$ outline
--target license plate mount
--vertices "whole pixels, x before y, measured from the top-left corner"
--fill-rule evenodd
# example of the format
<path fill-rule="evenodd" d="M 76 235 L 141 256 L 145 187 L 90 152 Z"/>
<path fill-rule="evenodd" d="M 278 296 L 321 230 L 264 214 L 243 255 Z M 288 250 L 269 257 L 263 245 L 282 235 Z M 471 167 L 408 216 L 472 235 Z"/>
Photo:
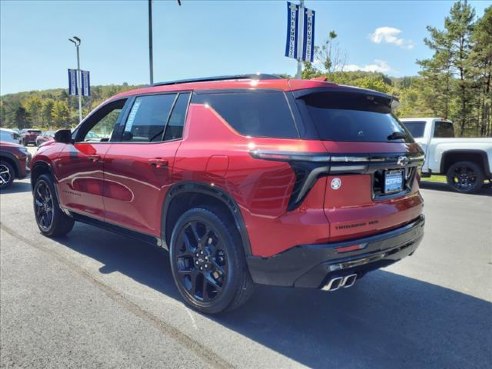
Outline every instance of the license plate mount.
<path fill-rule="evenodd" d="M 384 172 L 384 193 L 386 194 L 400 192 L 403 190 L 403 170 L 388 170 Z"/>

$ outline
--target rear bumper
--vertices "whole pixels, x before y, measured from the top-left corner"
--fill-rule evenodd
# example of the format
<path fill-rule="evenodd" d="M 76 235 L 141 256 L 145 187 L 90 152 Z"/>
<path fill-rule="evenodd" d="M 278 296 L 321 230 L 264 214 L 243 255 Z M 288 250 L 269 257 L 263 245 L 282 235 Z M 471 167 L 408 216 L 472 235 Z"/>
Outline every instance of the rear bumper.
<path fill-rule="evenodd" d="M 247 260 L 250 273 L 255 283 L 280 286 L 321 288 L 330 279 L 336 276 L 343 276 L 351 274 L 357 274 L 359 278 L 367 272 L 387 266 L 413 253 L 422 240 L 425 220 L 423 214 L 409 224 L 394 230 L 368 237 L 344 242 L 298 246 L 272 257 L 266 258 L 250 256 Z M 348 252 L 338 253 L 337 248 L 352 246 L 353 245 L 363 245 L 363 249 Z"/>

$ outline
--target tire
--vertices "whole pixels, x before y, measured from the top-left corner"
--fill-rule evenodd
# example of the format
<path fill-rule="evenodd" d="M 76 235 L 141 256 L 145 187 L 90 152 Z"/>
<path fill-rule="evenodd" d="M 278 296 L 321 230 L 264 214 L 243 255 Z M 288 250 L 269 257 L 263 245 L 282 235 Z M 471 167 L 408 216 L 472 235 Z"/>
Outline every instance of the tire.
<path fill-rule="evenodd" d="M 3 190 L 11 186 L 13 182 L 15 177 L 15 173 L 14 169 L 11 164 L 5 161 L 0 161 L 0 190 Z"/>
<path fill-rule="evenodd" d="M 446 175 L 448 185 L 452 187 L 456 191 L 462 193 L 477 193 L 481 188 L 484 181 L 484 175 L 480 166 L 473 162 L 467 161 L 461 161 L 455 163 L 449 167 Z"/>
<path fill-rule="evenodd" d="M 234 225 L 230 223 L 221 211 L 217 209 L 193 208 L 184 213 L 178 220 L 173 230 L 170 245 L 170 259 L 173 276 L 177 287 L 186 304 L 193 309 L 205 314 L 215 314 L 232 310 L 239 307 L 247 301 L 253 292 L 254 286 L 247 267 L 242 244 Z"/>
<path fill-rule="evenodd" d="M 62 236 L 71 231 L 74 225 L 74 219 L 68 216 L 60 209 L 52 179 L 49 175 L 43 174 L 35 182 L 33 193 L 33 203 L 36 222 L 42 234 L 49 237 L 55 237 Z"/>

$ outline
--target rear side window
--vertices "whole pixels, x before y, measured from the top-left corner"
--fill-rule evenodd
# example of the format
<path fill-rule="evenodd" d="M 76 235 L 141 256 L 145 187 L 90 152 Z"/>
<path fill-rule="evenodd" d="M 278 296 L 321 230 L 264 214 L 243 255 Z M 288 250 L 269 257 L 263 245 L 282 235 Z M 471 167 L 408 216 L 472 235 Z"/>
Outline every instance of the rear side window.
<path fill-rule="evenodd" d="M 455 137 L 453 124 L 449 122 L 448 122 L 439 121 L 435 123 L 434 136 L 434 137 L 439 138 L 437 137 L 444 138 L 450 138 Z"/>
<path fill-rule="evenodd" d="M 167 126 L 165 132 L 164 141 L 172 140 L 182 138 L 183 127 L 185 122 L 186 115 L 190 93 L 180 93 L 177 99 L 172 112 Z"/>
<path fill-rule="evenodd" d="M 137 97 L 134 102 L 127 119 L 122 137 L 122 141 L 131 142 L 161 142 L 170 111 L 176 98 L 176 94 L 166 94 L 164 95 L 150 95 Z"/>
<path fill-rule="evenodd" d="M 235 91 L 227 93 L 208 93 L 196 95 L 193 100 L 198 103 L 207 104 L 213 108 L 235 131 L 242 135 L 256 137 L 283 138 L 299 138 L 299 137 L 290 108 L 284 93 L 279 91 Z"/>
<path fill-rule="evenodd" d="M 403 122 L 402 122 L 407 129 L 411 133 L 414 138 L 420 138 L 424 136 L 425 125 L 425 121 L 405 121 Z"/>
<path fill-rule="evenodd" d="M 408 142 L 414 142 L 400 122 L 392 115 L 388 100 L 384 100 L 369 95 L 349 93 L 320 92 L 304 96 L 299 102 L 308 113 L 318 133 L 320 140 L 356 142 L 385 142 L 392 141 L 390 137 L 397 135 L 392 139 L 396 142 L 404 140 Z M 406 135 L 405 139 L 400 137 Z"/>

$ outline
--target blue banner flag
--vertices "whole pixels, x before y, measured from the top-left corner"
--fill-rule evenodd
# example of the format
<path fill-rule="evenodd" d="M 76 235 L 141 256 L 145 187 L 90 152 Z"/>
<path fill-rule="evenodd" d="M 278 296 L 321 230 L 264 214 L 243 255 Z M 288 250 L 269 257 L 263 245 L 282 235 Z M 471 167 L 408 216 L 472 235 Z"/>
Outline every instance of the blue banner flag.
<path fill-rule="evenodd" d="M 308 61 L 313 62 L 314 58 L 314 40 L 315 18 L 315 11 L 308 9 L 304 9 L 304 22 L 303 53 L 302 58 L 304 61 Z"/>
<path fill-rule="evenodd" d="M 90 96 L 90 75 L 89 71 L 83 71 L 82 69 L 81 74 L 81 83 L 82 95 L 85 96 Z"/>
<path fill-rule="evenodd" d="M 73 69 L 68 69 L 69 90 L 69 95 L 75 96 L 78 95 L 77 82 L 77 70 Z"/>
<path fill-rule="evenodd" d="M 299 8 L 298 6 L 290 2 L 287 2 L 287 12 L 288 16 L 287 21 L 287 35 L 285 52 L 285 56 L 297 59 L 298 57 L 298 38 Z"/>

